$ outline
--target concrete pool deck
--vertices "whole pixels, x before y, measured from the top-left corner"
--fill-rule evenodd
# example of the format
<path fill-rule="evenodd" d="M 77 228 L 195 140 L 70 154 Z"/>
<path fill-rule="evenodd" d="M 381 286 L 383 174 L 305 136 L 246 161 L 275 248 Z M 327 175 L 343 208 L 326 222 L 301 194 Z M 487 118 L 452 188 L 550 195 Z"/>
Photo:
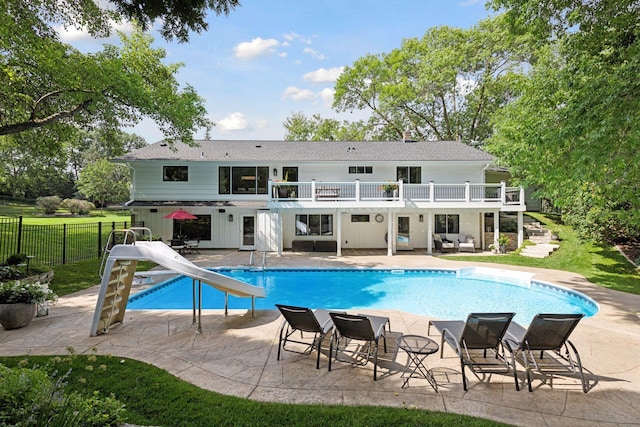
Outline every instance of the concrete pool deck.
<path fill-rule="evenodd" d="M 124 323 L 97 337 L 88 337 L 97 296 L 98 286 L 59 299 L 48 316 L 35 318 L 29 326 L 16 330 L 0 330 L 0 355 L 65 354 L 68 346 L 80 353 L 89 353 L 94 347 L 98 353 L 131 358 L 152 364 L 200 387 L 217 392 L 262 401 L 351 405 L 371 405 L 425 409 L 470 415 L 522 426 L 621 426 L 640 425 L 640 317 L 640 296 L 613 291 L 593 285 L 579 275 L 561 271 L 478 263 L 482 266 L 533 272 L 535 279 L 548 281 L 583 292 L 601 304 L 597 315 L 582 320 L 570 338 L 580 353 L 590 387 L 589 393 L 583 393 L 578 379 L 558 375 L 545 384 L 535 376 L 533 394 L 525 389 L 515 391 L 513 374 L 494 374 L 478 378 L 467 371 L 469 390 L 463 391 L 459 362 L 452 349 L 446 346 L 442 360 L 436 353 L 425 360 L 438 382 L 439 393 L 435 392 L 426 380 L 414 379 L 403 389 L 401 376 L 407 360 L 407 355 L 396 347 L 396 339 L 403 334 L 426 335 L 429 318 L 399 311 L 373 311 L 369 313 L 388 316 L 391 321 L 387 353 L 379 352 L 378 381 L 373 381 L 371 364 L 361 368 L 338 362 L 327 371 L 328 340 L 324 342 L 320 370 L 315 370 L 315 354 L 306 356 L 285 351 L 280 361 L 276 361 L 280 316 L 276 310 L 257 311 L 255 318 L 243 310 L 231 310 L 227 318 L 221 310 L 205 310 L 202 317 L 203 334 L 196 334 L 191 311 L 127 311 Z M 345 256 L 286 253 L 281 257 L 268 256 L 267 267 L 344 267 L 453 268 L 475 264 L 412 253 L 388 257 L 378 251 L 345 251 Z M 249 258 L 248 252 L 229 251 L 205 251 L 200 255 L 189 255 L 190 259 L 200 266 L 247 266 Z"/>

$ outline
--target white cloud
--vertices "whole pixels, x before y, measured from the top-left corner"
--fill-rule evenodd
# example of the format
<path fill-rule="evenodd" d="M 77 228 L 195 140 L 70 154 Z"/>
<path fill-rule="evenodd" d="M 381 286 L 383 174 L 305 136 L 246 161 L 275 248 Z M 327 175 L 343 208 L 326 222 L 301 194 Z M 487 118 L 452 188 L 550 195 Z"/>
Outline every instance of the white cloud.
<path fill-rule="evenodd" d="M 245 59 L 251 59 L 256 57 L 275 54 L 276 50 L 275 47 L 279 44 L 277 40 L 273 39 L 263 39 L 258 37 L 249 42 L 243 42 L 235 46 L 234 50 L 236 58 Z"/>
<path fill-rule="evenodd" d="M 304 80 L 313 82 L 314 83 L 318 83 L 335 82 L 340 75 L 343 71 L 345 67 L 335 67 L 330 69 L 321 68 L 315 71 L 307 73 L 303 76 Z"/>
<path fill-rule="evenodd" d="M 326 59 L 325 55 L 324 55 L 317 51 L 311 48 L 308 47 L 303 49 L 303 53 L 308 54 L 313 58 L 318 60 L 322 60 Z"/>
<path fill-rule="evenodd" d="M 229 114 L 225 117 L 217 122 L 217 126 L 216 127 L 223 131 L 235 131 L 244 130 L 248 128 L 249 124 L 243 113 L 239 112 L 234 112 Z"/>
<path fill-rule="evenodd" d="M 292 99 L 296 101 L 307 100 L 311 100 L 315 98 L 315 96 L 313 92 L 309 90 L 305 89 L 301 89 L 293 86 L 288 86 L 285 90 L 283 94 L 283 99 Z"/>
<path fill-rule="evenodd" d="M 463 7 L 468 7 L 478 3 L 480 1 L 478 0 L 468 0 L 460 3 L 460 6 Z"/>
<path fill-rule="evenodd" d="M 93 38 L 85 28 L 80 28 L 73 26 L 63 27 L 65 26 L 60 25 L 54 27 L 55 31 L 59 34 L 61 41 L 72 44 L 73 42 L 88 41 L 94 41 L 97 40 Z M 111 37 L 109 39 L 116 37 L 115 31 L 119 31 L 130 35 L 133 31 L 133 25 L 129 22 L 121 22 L 117 23 L 114 21 L 110 21 L 110 25 L 112 33 Z"/>
<path fill-rule="evenodd" d="M 289 44 L 294 41 L 299 41 L 306 44 L 311 44 L 311 39 L 298 34 L 293 32 L 289 32 L 291 33 L 284 34 L 283 37 L 288 43 Z"/>
<path fill-rule="evenodd" d="M 320 92 L 318 96 L 319 96 L 325 106 L 330 108 L 332 106 L 335 90 L 331 88 L 325 88 Z"/>

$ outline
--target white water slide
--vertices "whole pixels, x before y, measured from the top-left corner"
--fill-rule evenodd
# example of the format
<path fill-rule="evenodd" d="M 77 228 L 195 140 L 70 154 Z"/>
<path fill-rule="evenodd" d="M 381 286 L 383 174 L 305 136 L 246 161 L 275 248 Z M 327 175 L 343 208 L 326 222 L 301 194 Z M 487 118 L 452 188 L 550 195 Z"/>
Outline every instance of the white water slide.
<path fill-rule="evenodd" d="M 91 329 L 90 335 L 94 336 L 108 332 L 110 327 L 123 321 L 126 308 L 136 268 L 137 261 L 149 261 L 154 262 L 168 269 L 192 278 L 198 281 L 201 288 L 202 282 L 225 293 L 241 297 L 252 297 L 252 311 L 255 297 L 265 297 L 265 289 L 205 269 L 197 266 L 179 254 L 164 243 L 155 241 L 138 241 L 134 244 L 116 245 L 112 247 L 107 258 Z M 201 325 L 200 321 L 198 330 L 201 331 Z"/>

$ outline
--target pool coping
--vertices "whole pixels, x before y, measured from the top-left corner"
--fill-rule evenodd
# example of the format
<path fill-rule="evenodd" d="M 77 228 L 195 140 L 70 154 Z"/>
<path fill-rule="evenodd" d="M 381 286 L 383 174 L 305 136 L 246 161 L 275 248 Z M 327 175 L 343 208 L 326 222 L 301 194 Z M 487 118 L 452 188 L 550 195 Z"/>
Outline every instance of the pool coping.
<path fill-rule="evenodd" d="M 581 292 L 598 302 L 601 310 L 592 317 L 583 319 L 572 335 L 572 340 L 579 351 L 593 387 L 587 394 L 582 393 L 578 381 L 560 376 L 550 385 L 535 381 L 533 393 L 515 390 L 512 375 L 493 375 L 481 380 L 470 374 L 470 387 L 466 393 L 462 389 L 458 360 L 450 349 L 446 348 L 442 360 L 435 354 L 426 361 L 438 379 L 440 393 L 435 393 L 427 382 L 412 381 L 409 387 L 402 389 L 400 375 L 405 356 L 391 345 L 387 354 L 381 355 L 378 381 L 373 382 L 371 366 L 356 368 L 339 363 L 328 373 L 325 346 L 320 369 L 315 370 L 315 358 L 286 352 L 280 361 L 276 360 L 279 316 L 275 310 L 262 310 L 253 318 L 243 310 L 231 311 L 227 318 L 221 310 L 204 311 L 203 334 L 196 334 L 192 326 L 190 312 L 153 311 L 127 312 L 124 324 L 114 327 L 108 334 L 90 338 L 89 333 L 98 287 L 60 298 L 48 316 L 36 318 L 28 327 L 10 331 L 0 330 L 0 355 L 41 354 L 65 354 L 67 346 L 73 346 L 78 353 L 90 353 L 94 347 L 99 353 L 132 358 L 153 364 L 203 388 L 226 394 L 264 401 L 353 405 L 365 404 L 435 410 L 476 416 L 523 426 L 557 426 L 640 425 L 640 365 L 637 361 L 637 350 L 640 346 L 640 297 L 595 286 L 581 276 L 567 272 L 481 263 L 482 266 L 532 272 L 536 280 L 546 281 Z M 268 257 L 270 265 L 312 266 L 351 265 L 390 267 L 434 266 L 457 267 L 474 265 L 468 262 L 446 260 L 424 255 L 405 255 L 390 257 L 372 252 L 337 257 L 328 255 Z M 401 334 L 425 334 L 429 318 L 397 311 L 372 311 L 391 317 L 390 345 Z M 249 260 L 247 253 L 229 250 L 204 252 L 189 258 L 200 265 L 241 265 Z"/>

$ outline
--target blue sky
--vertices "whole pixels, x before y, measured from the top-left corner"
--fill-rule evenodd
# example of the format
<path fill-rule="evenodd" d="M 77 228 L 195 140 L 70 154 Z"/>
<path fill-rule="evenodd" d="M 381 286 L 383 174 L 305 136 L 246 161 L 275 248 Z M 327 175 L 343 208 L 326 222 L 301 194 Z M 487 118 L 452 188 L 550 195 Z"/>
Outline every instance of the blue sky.
<path fill-rule="evenodd" d="M 285 131 L 282 123 L 295 112 L 302 112 L 308 116 L 316 113 L 341 120 L 366 118 L 364 113 L 336 113 L 330 108 L 335 80 L 343 68 L 364 55 L 388 52 L 400 46 L 403 39 L 422 36 L 430 27 L 446 25 L 466 28 L 489 16 L 484 0 L 404 0 L 319 0 L 315 1 L 297 0 L 243 0 L 241 6 L 227 16 L 208 15 L 209 31 L 191 35 L 189 43 L 165 42 L 156 31 L 152 31 L 156 46 L 164 48 L 167 53 L 166 63 L 184 63 L 177 77 L 181 84 L 190 84 L 206 102 L 208 117 L 217 125 L 210 131 L 211 139 L 283 139 Z M 89 40 L 84 32 L 71 30 L 62 34 L 63 40 L 85 51 L 97 49 L 104 43 L 114 43 L 115 40 Z M 161 139 L 162 135 L 152 121 L 147 121 L 127 131 L 136 133 L 151 143 Z M 201 139 L 204 135 L 203 131 L 194 136 Z"/>

